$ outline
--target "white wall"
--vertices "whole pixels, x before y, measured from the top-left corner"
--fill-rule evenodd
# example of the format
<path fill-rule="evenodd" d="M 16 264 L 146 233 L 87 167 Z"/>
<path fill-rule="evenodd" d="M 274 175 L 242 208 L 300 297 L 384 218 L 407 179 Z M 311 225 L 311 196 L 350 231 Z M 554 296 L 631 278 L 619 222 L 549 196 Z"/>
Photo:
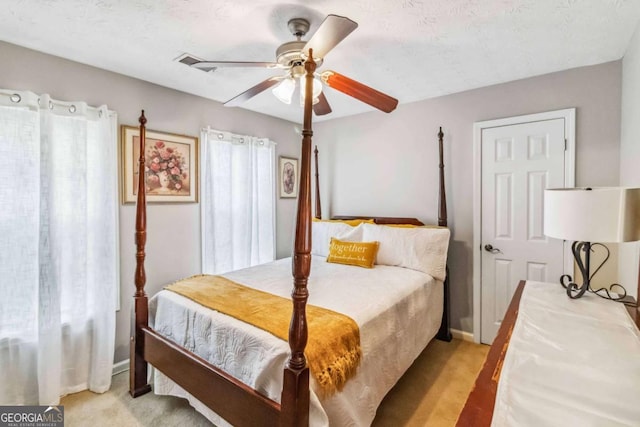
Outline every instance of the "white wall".
<path fill-rule="evenodd" d="M 622 104 L 620 158 L 620 186 L 640 187 L 640 25 L 631 40 L 622 62 Z M 638 261 L 640 257 L 639 243 L 626 243 L 620 245 L 619 264 L 619 279 L 637 298 L 638 266 Z"/>
<path fill-rule="evenodd" d="M 576 107 L 576 185 L 581 186 L 618 185 L 620 118 L 621 62 L 617 61 L 600 65 L 575 69 L 493 86 L 400 106 L 391 114 L 376 112 L 316 124 L 314 140 L 320 151 L 320 173 L 324 216 L 343 214 L 416 217 L 428 223 L 437 222 L 438 160 L 437 132 L 440 125 L 444 130 L 446 185 L 452 239 L 449 252 L 452 306 L 452 327 L 469 332 L 473 329 L 472 261 L 473 169 L 473 123 L 477 121 Z"/>
<path fill-rule="evenodd" d="M 299 157 L 300 136 L 296 132 L 293 123 L 240 109 L 224 107 L 219 103 L 92 67 L 0 42 L 0 57 L 3 61 L 0 76 L 0 87 L 8 89 L 29 90 L 38 93 L 47 93 L 60 100 L 85 101 L 90 105 L 107 104 L 110 109 L 117 112 L 119 124 L 137 126 L 141 108 L 145 110 L 148 129 L 198 136 L 201 128 L 210 125 L 217 129 L 270 138 L 278 143 L 276 155 Z M 146 292 L 151 296 L 164 285 L 174 280 L 201 272 L 200 237 L 200 204 L 148 205 L 148 232 L 146 268 L 147 278 Z M 120 249 L 121 310 L 117 313 L 115 362 L 129 358 L 129 338 L 131 302 L 134 291 L 135 249 L 134 241 L 135 221 L 135 204 L 120 205 Z M 277 258 L 290 256 L 295 206 L 295 199 L 277 199 Z"/>

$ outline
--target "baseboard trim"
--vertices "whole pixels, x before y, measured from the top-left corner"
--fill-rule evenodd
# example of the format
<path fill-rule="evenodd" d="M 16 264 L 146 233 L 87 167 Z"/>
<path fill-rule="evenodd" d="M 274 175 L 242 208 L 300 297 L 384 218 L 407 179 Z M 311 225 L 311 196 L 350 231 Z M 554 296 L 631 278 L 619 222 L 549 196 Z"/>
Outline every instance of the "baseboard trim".
<path fill-rule="evenodd" d="M 130 364 L 129 358 L 125 360 L 114 364 L 112 370 L 112 375 L 115 375 L 129 370 Z"/>
<path fill-rule="evenodd" d="M 463 341 L 474 342 L 474 339 L 473 334 L 468 332 L 455 329 L 450 329 L 453 338 L 463 340 Z"/>

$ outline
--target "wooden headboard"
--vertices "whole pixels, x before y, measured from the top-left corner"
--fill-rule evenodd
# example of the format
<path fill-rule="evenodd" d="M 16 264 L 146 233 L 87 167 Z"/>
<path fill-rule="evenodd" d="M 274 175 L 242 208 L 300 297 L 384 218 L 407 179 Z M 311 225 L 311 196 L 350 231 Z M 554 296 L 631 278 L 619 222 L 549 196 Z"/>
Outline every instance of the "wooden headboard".
<path fill-rule="evenodd" d="M 438 218 L 438 226 L 448 227 L 446 196 L 444 170 L 443 139 L 444 135 L 440 126 L 438 134 L 439 156 Z M 333 216 L 332 219 L 348 220 L 349 219 L 374 219 L 375 224 L 401 224 L 426 225 L 422 222 L 414 218 L 379 217 L 363 216 Z M 318 150 L 316 145 L 314 152 L 315 158 L 315 218 L 321 219 L 322 215 L 321 210 L 318 167 Z M 640 288 L 640 280 L 639 282 L 639 290 Z"/>
<path fill-rule="evenodd" d="M 386 224 L 407 224 L 419 226 L 426 225 L 419 220 L 415 218 L 389 217 L 383 217 L 361 216 L 334 216 L 330 219 L 341 220 L 366 219 L 373 219 L 374 223 L 383 225 Z"/>

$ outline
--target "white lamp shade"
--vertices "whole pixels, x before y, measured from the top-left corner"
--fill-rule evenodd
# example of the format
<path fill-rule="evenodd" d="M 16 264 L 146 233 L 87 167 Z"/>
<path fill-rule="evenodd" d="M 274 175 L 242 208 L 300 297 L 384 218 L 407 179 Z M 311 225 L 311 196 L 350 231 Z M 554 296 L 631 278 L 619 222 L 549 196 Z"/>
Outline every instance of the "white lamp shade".
<path fill-rule="evenodd" d="M 272 89 L 272 93 L 282 102 L 286 104 L 290 104 L 291 102 L 293 93 L 295 89 L 295 80 L 291 77 L 286 77 L 282 82 Z"/>
<path fill-rule="evenodd" d="M 591 189 L 582 188 L 546 189 L 544 197 L 544 234 L 549 237 L 568 240 L 590 242 L 623 242 L 640 240 L 640 188 L 604 187 L 595 187 Z"/>

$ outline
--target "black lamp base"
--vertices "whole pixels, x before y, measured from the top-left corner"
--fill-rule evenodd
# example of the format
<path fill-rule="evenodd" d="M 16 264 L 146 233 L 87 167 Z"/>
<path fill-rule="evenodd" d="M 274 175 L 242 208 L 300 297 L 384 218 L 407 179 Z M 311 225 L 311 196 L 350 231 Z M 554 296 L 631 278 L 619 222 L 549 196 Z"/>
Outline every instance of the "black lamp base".
<path fill-rule="evenodd" d="M 601 288 L 597 290 L 592 289 L 590 283 L 593 277 L 610 257 L 610 252 L 608 248 L 600 243 L 582 242 L 574 242 L 572 245 L 572 251 L 577 265 L 581 273 L 583 281 L 582 285 L 579 285 L 574 282 L 570 275 L 562 275 L 560 278 L 561 285 L 566 289 L 568 297 L 572 299 L 576 299 L 581 297 L 588 291 L 597 295 L 605 299 L 623 303 L 627 305 L 636 306 L 636 302 L 634 298 L 627 295 L 626 289 L 622 285 L 615 283 L 608 288 Z M 598 245 L 606 249 L 606 256 L 604 260 L 595 270 L 592 274 L 589 274 L 590 268 L 590 255 L 592 247 Z M 609 292 L 613 288 L 619 289 L 616 296 L 612 296 Z M 580 253 L 584 251 L 584 263 Z"/>

